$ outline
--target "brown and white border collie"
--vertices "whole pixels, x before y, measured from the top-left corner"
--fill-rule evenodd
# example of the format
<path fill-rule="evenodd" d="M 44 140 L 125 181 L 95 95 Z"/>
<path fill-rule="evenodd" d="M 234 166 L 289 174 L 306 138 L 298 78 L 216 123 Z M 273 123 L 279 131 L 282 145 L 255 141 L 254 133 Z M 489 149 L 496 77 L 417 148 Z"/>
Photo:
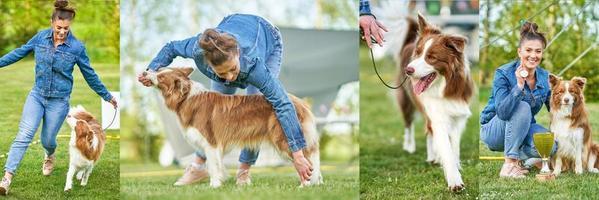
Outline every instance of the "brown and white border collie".
<path fill-rule="evenodd" d="M 206 155 L 208 172 L 210 176 L 210 186 L 219 188 L 226 179 L 226 171 L 222 157 L 234 147 L 241 147 L 258 148 L 263 143 L 272 145 L 277 151 L 287 158 L 291 157 L 286 137 L 271 105 L 262 95 L 226 95 L 206 90 L 200 83 L 190 80 L 189 75 L 193 72 L 193 68 L 164 68 L 157 72 L 147 71 L 143 75 L 151 80 L 164 96 L 166 106 L 177 114 L 180 122 L 185 131 L 185 136 L 189 142 L 197 148 L 202 148 Z M 319 138 L 316 127 L 315 119 L 307 104 L 293 95 L 289 96 L 296 109 L 297 114 L 304 136 L 307 145 L 303 152 L 307 159 L 312 163 L 313 169 L 310 181 L 302 182 L 300 186 L 322 184 L 322 178 L 320 169 Z"/>
<path fill-rule="evenodd" d="M 66 120 L 72 130 L 69 145 L 69 150 L 70 162 L 64 191 L 69 191 L 72 187 L 72 180 L 74 175 L 77 174 L 76 178 L 81 181 L 81 185 L 85 186 L 96 162 L 97 162 L 103 151 L 106 139 L 105 135 L 99 123 L 92 114 L 88 112 L 80 105 L 71 108 L 67 116 Z"/>
<path fill-rule="evenodd" d="M 398 103 L 401 109 L 405 125 L 404 142 L 403 149 L 411 153 L 415 152 L 414 131 L 414 119 L 416 111 L 423 113 L 426 122 L 427 142 L 427 161 L 442 164 L 446 181 L 450 190 L 455 192 L 463 189 L 464 185 L 460 172 L 460 140 L 467 121 L 471 114 L 469 107 L 469 100 L 473 93 L 473 83 L 470 73 L 469 64 L 464 53 L 464 49 L 467 41 L 466 37 L 445 34 L 438 28 L 428 23 L 423 16 L 419 14 L 417 23 L 414 19 L 408 19 L 408 30 L 399 58 L 399 68 L 398 81 L 402 80 L 407 76 L 412 80 L 396 91 Z"/>
<path fill-rule="evenodd" d="M 596 162 L 599 155 L 599 146 L 592 143 L 592 134 L 587 112 L 585 105 L 583 91 L 586 83 L 586 79 L 581 77 L 574 77 L 569 81 L 565 81 L 551 73 L 550 77 L 551 91 L 551 102 L 550 106 L 551 120 L 550 128 L 555 135 L 558 146 L 557 152 L 554 158 L 554 174 L 558 175 L 564 170 L 573 168 L 576 174 L 581 174 L 584 168 L 593 173 L 599 173 L 599 162 Z"/>

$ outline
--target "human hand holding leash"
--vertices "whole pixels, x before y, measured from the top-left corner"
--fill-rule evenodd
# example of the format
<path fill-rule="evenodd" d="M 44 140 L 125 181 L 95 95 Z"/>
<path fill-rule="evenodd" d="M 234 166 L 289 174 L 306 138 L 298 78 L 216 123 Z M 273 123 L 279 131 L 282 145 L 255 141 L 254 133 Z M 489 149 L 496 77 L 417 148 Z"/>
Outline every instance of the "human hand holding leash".
<path fill-rule="evenodd" d="M 295 167 L 300 178 L 302 184 L 306 181 L 310 181 L 310 176 L 311 178 L 313 168 L 312 165 L 305 157 L 302 150 L 297 151 L 292 153 L 294 167 Z"/>
<path fill-rule="evenodd" d="M 372 48 L 371 35 L 375 37 L 376 43 L 378 43 L 382 48 L 384 40 L 383 35 L 383 31 L 388 32 L 387 28 L 377 21 L 374 16 L 370 15 L 362 15 L 359 19 L 359 24 L 364 33 L 363 38 L 366 42 L 369 48 Z"/>
<path fill-rule="evenodd" d="M 114 109 L 117 109 L 118 107 L 118 103 L 114 97 L 109 101 L 108 102 L 113 105 Z"/>

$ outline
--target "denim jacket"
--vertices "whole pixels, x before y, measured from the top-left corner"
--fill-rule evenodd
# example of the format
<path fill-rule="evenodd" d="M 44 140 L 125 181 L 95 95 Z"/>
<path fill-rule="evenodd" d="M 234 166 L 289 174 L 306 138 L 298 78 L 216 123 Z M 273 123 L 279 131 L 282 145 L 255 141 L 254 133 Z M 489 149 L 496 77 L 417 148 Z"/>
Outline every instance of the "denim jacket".
<path fill-rule="evenodd" d="M 235 81 L 230 82 L 218 77 L 205 61 L 202 54 L 203 50 L 199 47 L 198 42 L 201 34 L 190 38 L 178 41 L 172 41 L 165 45 L 149 65 L 148 69 L 155 71 L 170 64 L 176 56 L 194 59 L 197 68 L 205 75 L 212 80 L 223 83 L 227 86 L 232 87 L 245 88 L 249 85 L 255 86 L 264 95 L 266 99 L 273 107 L 277 117 L 287 137 L 290 148 L 293 152 L 297 151 L 305 147 L 305 143 L 297 116 L 296 111 L 280 81 L 270 73 L 265 65 L 266 58 L 273 50 L 276 40 L 281 40 L 278 33 L 278 29 L 262 18 L 257 16 L 241 14 L 236 14 L 225 17 L 215 30 L 227 33 L 231 35 L 237 40 L 240 51 L 240 73 Z"/>
<path fill-rule="evenodd" d="M 538 65 L 535 72 L 536 80 L 536 86 L 531 95 L 531 90 L 526 84 L 522 90 L 517 87 L 517 82 L 515 72 L 520 64 L 520 61 L 515 61 L 505 64 L 496 70 L 492 89 L 492 93 L 488 103 L 481 113 L 480 120 L 481 124 L 485 124 L 491 120 L 496 115 L 502 120 L 509 120 L 520 101 L 523 101 L 529 104 L 531 108 L 532 118 L 531 123 L 537 123 L 534 117 L 539 111 L 544 103 L 549 111 L 550 107 L 550 101 L 551 91 L 549 83 L 549 73 Z"/>
<path fill-rule="evenodd" d="M 79 41 L 75 37 L 70 31 L 64 43 L 54 48 L 52 36 L 53 32 L 51 28 L 38 32 L 38 33 L 24 45 L 14 50 L 0 58 L 0 68 L 7 66 L 18 61 L 33 51 L 36 63 L 35 68 L 35 82 L 33 90 L 46 97 L 69 97 L 72 91 L 73 81 L 73 72 L 75 63 L 79 66 L 84 78 L 90 87 L 100 96 L 106 101 L 112 100 L 112 96 L 102 83 L 90 64 L 84 45 Z"/>
<path fill-rule="evenodd" d="M 359 12 L 360 16 L 365 15 L 372 15 L 371 12 L 369 2 L 369 0 L 360 0 L 359 3 Z"/>

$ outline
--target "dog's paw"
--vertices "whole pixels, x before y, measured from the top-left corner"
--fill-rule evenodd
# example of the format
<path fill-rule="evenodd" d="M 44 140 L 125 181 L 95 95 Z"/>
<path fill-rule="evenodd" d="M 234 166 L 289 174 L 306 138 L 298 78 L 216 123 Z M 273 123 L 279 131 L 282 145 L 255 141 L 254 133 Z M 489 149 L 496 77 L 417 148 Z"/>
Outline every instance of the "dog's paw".
<path fill-rule="evenodd" d="M 403 145 L 403 150 L 404 150 L 409 153 L 412 154 L 416 151 L 416 147 L 415 147 L 416 145 L 412 142 L 410 142 L 406 140 Z"/>
<path fill-rule="evenodd" d="M 554 170 L 552 174 L 557 177 L 558 176 L 561 174 L 561 170 Z"/>
<path fill-rule="evenodd" d="M 447 188 L 452 192 L 457 193 L 462 191 L 465 190 L 465 185 L 462 183 L 463 184 L 451 185 Z"/>
<path fill-rule="evenodd" d="M 582 167 L 576 167 L 574 171 L 575 171 L 575 173 L 579 175 L 583 173 L 583 171 Z"/>
<path fill-rule="evenodd" d="M 211 180 L 210 182 L 210 186 L 213 188 L 217 188 L 221 186 L 222 186 L 222 182 L 218 180 Z"/>
<path fill-rule="evenodd" d="M 76 175 L 76 179 L 80 181 L 82 179 L 83 175 L 83 171 L 79 171 Z"/>
<path fill-rule="evenodd" d="M 70 187 L 65 187 L 64 190 L 64 192 L 70 192 L 72 188 Z"/>
<path fill-rule="evenodd" d="M 595 168 L 590 168 L 588 171 L 592 173 L 599 173 L 599 169 Z"/>

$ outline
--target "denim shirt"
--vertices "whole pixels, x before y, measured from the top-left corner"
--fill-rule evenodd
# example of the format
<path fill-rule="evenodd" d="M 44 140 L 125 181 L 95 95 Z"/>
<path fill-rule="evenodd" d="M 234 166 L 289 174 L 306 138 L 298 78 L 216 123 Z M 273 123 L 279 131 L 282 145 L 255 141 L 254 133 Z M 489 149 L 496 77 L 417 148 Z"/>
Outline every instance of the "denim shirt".
<path fill-rule="evenodd" d="M 102 83 L 90 64 L 84 45 L 79 41 L 69 32 L 67 38 L 64 43 L 54 48 L 52 36 L 53 32 L 51 28 L 39 32 L 24 45 L 14 50 L 0 58 L 0 68 L 15 63 L 33 51 L 35 59 L 35 83 L 32 90 L 37 92 L 46 97 L 68 97 L 72 93 L 74 64 L 78 65 L 88 85 L 100 96 L 106 101 L 112 100 L 112 96 Z"/>
<path fill-rule="evenodd" d="M 203 50 L 198 46 L 198 41 L 201 37 L 201 34 L 190 38 L 178 41 L 172 41 L 165 45 L 149 65 L 148 69 L 155 71 L 170 64 L 176 56 L 190 58 L 194 60 L 198 69 L 209 78 L 230 87 L 246 88 L 249 84 L 255 86 L 265 97 L 268 102 L 272 105 L 278 119 L 284 131 L 286 136 L 297 136 L 288 139 L 290 149 L 294 152 L 305 147 L 305 143 L 297 116 L 296 111 L 280 81 L 269 72 L 265 64 L 267 56 L 273 51 L 276 40 L 281 40 L 278 33 L 278 29 L 265 20 L 257 16 L 241 14 L 236 14 L 225 17 L 215 30 L 226 33 L 231 35 L 237 40 L 240 51 L 240 72 L 236 80 L 230 82 L 218 77 L 205 61 L 202 54 Z"/>
<path fill-rule="evenodd" d="M 372 15 L 372 13 L 370 13 L 370 1 L 368 0 L 360 0 L 360 16 L 365 15 Z"/>
<path fill-rule="evenodd" d="M 520 61 L 515 61 L 510 63 L 505 64 L 496 70 L 492 89 L 492 93 L 488 103 L 481 113 L 480 120 L 481 124 L 485 124 L 491 120 L 496 114 L 498 118 L 505 121 L 510 119 L 519 102 L 523 101 L 529 104 L 531 108 L 532 118 L 531 123 L 536 123 L 535 116 L 540 110 L 544 103 L 549 111 L 550 107 L 550 100 L 551 92 L 549 82 L 549 73 L 538 65 L 535 70 L 536 84 L 531 96 L 531 90 L 526 84 L 522 90 L 517 87 L 517 80 L 515 74 L 516 70 L 520 64 Z"/>

